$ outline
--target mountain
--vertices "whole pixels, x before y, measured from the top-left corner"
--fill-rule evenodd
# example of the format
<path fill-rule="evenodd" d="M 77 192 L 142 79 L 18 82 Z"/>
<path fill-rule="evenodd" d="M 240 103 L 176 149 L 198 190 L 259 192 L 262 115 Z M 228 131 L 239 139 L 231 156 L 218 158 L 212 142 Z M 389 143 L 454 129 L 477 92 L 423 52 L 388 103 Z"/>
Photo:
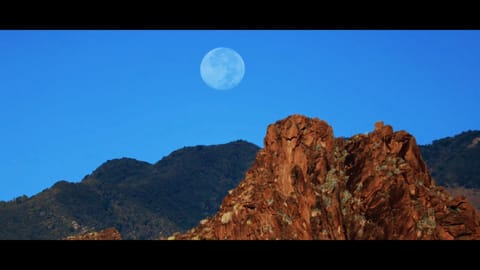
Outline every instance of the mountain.
<path fill-rule="evenodd" d="M 294 114 L 268 127 L 263 149 L 258 152 L 254 163 L 238 186 L 225 197 L 219 211 L 212 217 L 202 220 L 198 226 L 183 234 L 175 234 L 167 239 L 480 239 L 480 217 L 475 208 L 462 197 L 453 197 L 433 182 L 414 137 L 405 131 L 393 132 L 392 127 L 379 122 L 375 124 L 375 130 L 366 135 L 360 134 L 347 139 L 334 137 L 332 129 L 326 122 Z"/>
<path fill-rule="evenodd" d="M 467 131 L 455 136 L 436 140 L 431 144 L 420 147 L 422 155 L 429 167 L 433 178 L 435 179 L 437 184 L 450 187 L 454 187 L 458 186 L 462 187 L 480 189 L 480 131 Z"/>
<path fill-rule="evenodd" d="M 201 219 L 216 213 L 224 195 L 238 184 L 255 158 L 259 147 L 244 141 L 238 141 L 222 145 L 187 147 L 176 151 L 154 164 L 127 158 L 108 160 L 79 183 L 61 181 L 40 193 L 30 198 L 23 196 L 9 202 L 0 202 L 0 239 L 60 239 L 70 235 L 85 235 L 92 231 L 112 227 L 118 228 L 125 239 L 149 239 L 165 236 L 177 231 L 182 232 L 195 226 Z M 446 190 L 453 195 L 464 195 L 471 203 L 480 209 L 480 151 L 480 131 L 468 131 L 455 136 L 434 141 L 431 145 L 419 146 L 436 184 L 447 186 Z M 354 137 L 343 141 L 351 143 Z"/>
<path fill-rule="evenodd" d="M 0 202 L 0 239 L 61 239 L 71 235 L 78 235 L 111 227 L 118 229 L 124 239 L 151 239 L 171 234 L 176 231 L 184 231 L 192 227 L 205 217 L 215 213 L 228 190 L 236 186 L 252 163 L 259 148 L 255 145 L 244 141 L 236 141 L 221 145 L 186 147 L 176 151 L 154 164 L 127 158 L 116 159 L 107 161 L 77 184 L 64 181 L 58 182 L 51 187 L 30 198 L 23 196 L 9 202 Z"/>

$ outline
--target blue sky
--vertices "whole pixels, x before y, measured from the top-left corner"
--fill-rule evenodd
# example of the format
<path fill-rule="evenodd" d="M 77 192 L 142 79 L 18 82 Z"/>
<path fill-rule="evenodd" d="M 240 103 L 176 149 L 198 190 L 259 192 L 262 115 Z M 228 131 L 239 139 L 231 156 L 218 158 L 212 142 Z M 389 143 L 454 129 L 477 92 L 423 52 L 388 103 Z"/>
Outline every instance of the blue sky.
<path fill-rule="evenodd" d="M 454 135 L 468 129 L 480 129 L 478 106 L 480 99 L 480 31 L 237 31 L 170 31 L 106 31 L 58 30 L 16 31 L 0 30 L 0 172 L 0 200 L 9 200 L 21 194 L 34 195 L 59 180 L 78 181 L 108 159 L 130 157 L 154 163 L 172 151 L 185 146 L 217 144 L 243 139 L 262 146 L 267 125 L 295 113 L 318 117 L 332 125 L 336 136 L 347 136 L 371 131 L 375 122 L 381 120 L 399 130 L 403 129 L 412 133 L 420 144 L 426 144 L 435 139 Z M 226 91 L 211 90 L 201 79 L 199 68 L 203 56 L 215 47 L 229 47 L 238 52 L 245 62 L 245 75 L 239 87 Z"/>

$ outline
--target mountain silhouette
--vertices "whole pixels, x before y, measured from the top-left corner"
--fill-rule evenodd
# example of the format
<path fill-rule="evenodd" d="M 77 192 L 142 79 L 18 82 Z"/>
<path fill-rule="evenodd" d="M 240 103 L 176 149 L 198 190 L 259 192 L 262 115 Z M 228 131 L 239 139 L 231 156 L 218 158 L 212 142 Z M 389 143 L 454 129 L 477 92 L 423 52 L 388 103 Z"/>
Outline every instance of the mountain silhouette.
<path fill-rule="evenodd" d="M 437 181 L 437 184 L 450 187 L 459 186 L 469 188 L 480 188 L 480 131 L 467 131 L 452 137 L 449 137 L 433 141 L 431 145 L 425 145 L 420 147 L 422 155 L 429 167 L 433 178 Z"/>
<path fill-rule="evenodd" d="M 173 152 L 154 164 L 127 158 L 114 159 L 107 161 L 78 183 L 59 181 L 51 187 L 30 198 L 22 196 L 9 202 L 0 202 L 0 239 L 60 239 L 73 235 L 77 235 L 112 227 L 118 229 L 124 239 L 152 239 L 171 234 L 176 231 L 184 231 L 194 226 L 199 220 L 215 213 L 228 190 L 236 186 L 252 163 L 258 149 L 256 145 L 241 140 L 221 145 L 186 147 Z"/>

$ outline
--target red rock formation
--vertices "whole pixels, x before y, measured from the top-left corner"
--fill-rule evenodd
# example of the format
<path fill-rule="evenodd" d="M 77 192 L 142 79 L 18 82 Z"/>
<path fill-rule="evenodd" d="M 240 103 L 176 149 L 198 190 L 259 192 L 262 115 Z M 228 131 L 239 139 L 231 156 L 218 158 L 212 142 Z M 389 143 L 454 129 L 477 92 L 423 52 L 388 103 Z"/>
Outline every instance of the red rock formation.
<path fill-rule="evenodd" d="M 457 186 L 453 187 L 446 187 L 445 190 L 453 196 L 464 196 L 469 203 L 474 206 L 478 210 L 480 210 L 480 189 L 462 187 L 460 186 Z"/>
<path fill-rule="evenodd" d="M 116 228 L 108 228 L 99 232 L 92 232 L 80 235 L 66 237 L 64 240 L 122 240 L 121 235 Z"/>
<path fill-rule="evenodd" d="M 442 188 L 435 185 L 422 158 L 414 137 L 405 131 L 393 132 L 392 127 L 379 122 L 375 124 L 375 130 L 367 135 L 356 135 L 349 139 L 335 138 L 331 127 L 324 121 L 293 115 L 268 127 L 263 149 L 258 152 L 254 165 L 250 168 L 242 182 L 225 197 L 218 213 L 212 217 L 201 221 L 199 226 L 182 235 L 175 235 L 168 239 L 448 239 L 480 239 L 480 225 L 478 212 L 462 197 L 454 199 Z"/>

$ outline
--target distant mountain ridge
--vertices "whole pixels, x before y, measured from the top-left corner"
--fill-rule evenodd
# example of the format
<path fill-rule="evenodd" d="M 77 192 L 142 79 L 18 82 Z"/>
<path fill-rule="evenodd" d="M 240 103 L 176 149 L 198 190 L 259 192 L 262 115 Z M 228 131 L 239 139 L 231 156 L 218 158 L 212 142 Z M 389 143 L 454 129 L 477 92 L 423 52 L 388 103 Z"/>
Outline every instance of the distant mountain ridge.
<path fill-rule="evenodd" d="M 73 235 L 84 234 L 91 231 L 114 227 L 121 233 L 123 239 L 152 239 L 178 231 L 183 231 L 192 227 L 201 219 L 216 212 L 227 191 L 235 186 L 252 163 L 258 148 L 255 144 L 241 140 L 221 145 L 186 147 L 173 152 L 154 164 L 127 158 L 114 159 L 105 162 L 79 183 L 72 183 L 65 181 L 59 181 L 51 187 L 30 198 L 24 196 L 10 202 L 0 202 L 0 239 L 60 239 Z"/>
<path fill-rule="evenodd" d="M 480 131 L 476 130 L 469 130 L 454 136 L 433 141 L 432 144 L 420 146 L 421 153 L 430 170 L 432 176 L 436 181 L 440 185 L 453 187 L 458 186 L 469 188 L 480 188 Z"/>

